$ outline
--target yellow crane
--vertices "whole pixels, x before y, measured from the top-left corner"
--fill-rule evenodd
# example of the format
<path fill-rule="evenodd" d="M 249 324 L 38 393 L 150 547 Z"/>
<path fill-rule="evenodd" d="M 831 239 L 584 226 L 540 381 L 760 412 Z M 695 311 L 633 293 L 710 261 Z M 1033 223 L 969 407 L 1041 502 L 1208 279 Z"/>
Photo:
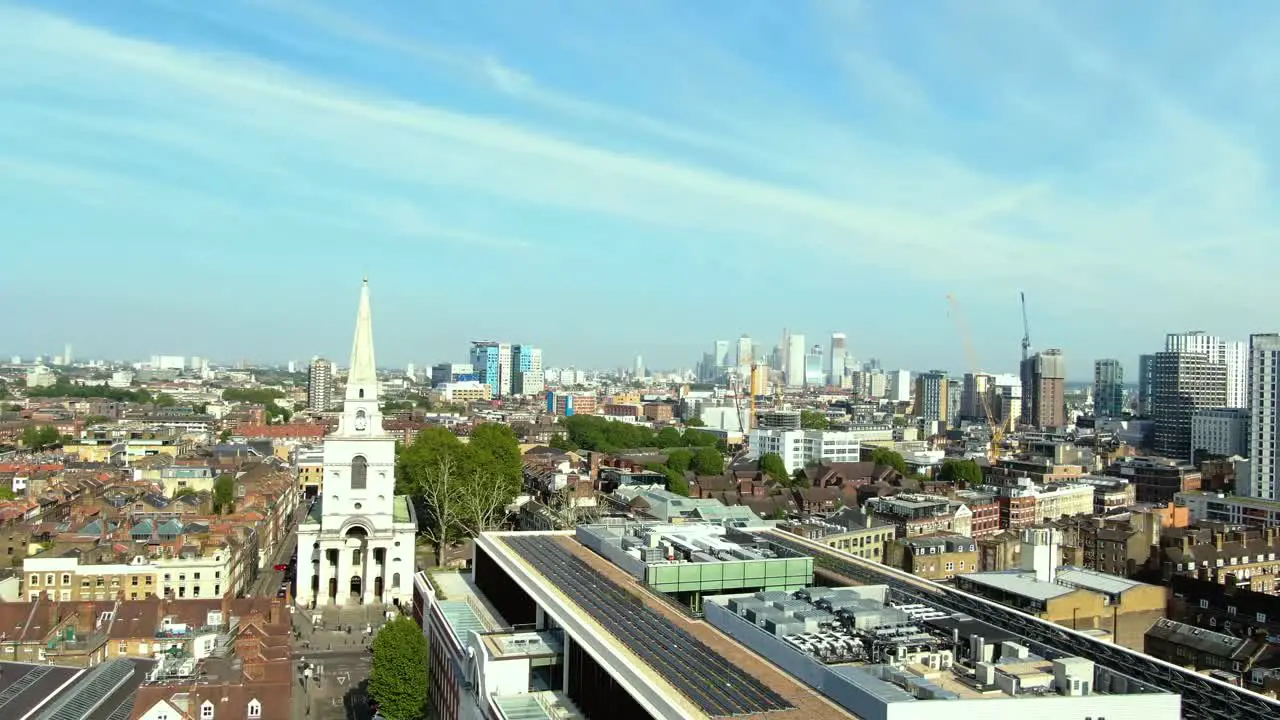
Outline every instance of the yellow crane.
<path fill-rule="evenodd" d="M 975 377 L 975 392 L 976 390 L 976 376 L 981 370 L 976 350 L 974 346 L 967 322 L 957 299 L 949 293 L 947 299 L 965 350 L 966 361 Z M 998 457 L 1000 444 L 1004 434 L 1004 428 L 1003 423 L 997 420 L 992 408 L 989 396 L 991 388 L 988 388 L 978 394 L 991 432 L 991 441 L 988 457 L 989 463 L 993 465 Z"/>

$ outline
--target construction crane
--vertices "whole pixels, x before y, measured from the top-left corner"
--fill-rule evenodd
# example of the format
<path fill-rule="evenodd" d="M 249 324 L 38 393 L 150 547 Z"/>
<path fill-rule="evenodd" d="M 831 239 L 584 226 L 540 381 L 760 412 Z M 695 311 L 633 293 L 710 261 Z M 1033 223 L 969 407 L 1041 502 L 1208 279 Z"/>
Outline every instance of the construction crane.
<path fill-rule="evenodd" d="M 952 295 L 948 294 L 947 299 L 965 350 L 967 363 L 975 377 L 975 391 L 976 393 L 977 375 L 981 370 L 977 355 L 967 323 L 957 299 Z M 1004 434 L 1003 424 L 997 420 L 990 403 L 990 388 L 978 393 L 991 435 L 991 440 L 988 458 L 990 464 L 994 465 L 999 453 L 999 446 Z M 1029 337 L 1023 341 L 1025 353 L 1029 346 Z"/>
<path fill-rule="evenodd" d="M 1025 292 L 1020 290 L 1021 310 L 1024 327 L 1024 335 L 1021 342 L 1022 360 L 1027 360 L 1031 349 L 1031 343 L 1028 318 L 1026 306 Z"/>

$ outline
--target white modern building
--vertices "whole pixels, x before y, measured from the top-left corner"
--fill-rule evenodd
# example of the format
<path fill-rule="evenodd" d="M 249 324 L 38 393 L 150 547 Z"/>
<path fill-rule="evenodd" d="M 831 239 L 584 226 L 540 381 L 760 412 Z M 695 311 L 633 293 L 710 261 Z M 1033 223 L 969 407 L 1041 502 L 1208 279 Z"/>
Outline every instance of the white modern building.
<path fill-rule="evenodd" d="M 1280 380 L 1280 334 L 1252 334 L 1250 341 L 1248 376 L 1250 420 L 1249 427 L 1249 447 L 1250 473 L 1247 490 L 1249 496 L 1272 500 L 1280 500 L 1280 396 L 1276 388 Z"/>
<path fill-rule="evenodd" d="M 26 385 L 31 388 L 40 388 L 53 386 L 56 382 L 57 377 L 55 373 L 47 367 L 43 365 L 36 365 L 28 370 L 25 377 Z"/>
<path fill-rule="evenodd" d="M 1249 349 L 1247 343 L 1226 341 L 1198 330 L 1166 335 L 1165 352 L 1202 353 L 1208 355 L 1209 363 L 1226 365 L 1227 400 L 1225 406 L 1233 408 L 1248 408 L 1248 363 Z"/>
<path fill-rule="evenodd" d="M 856 462 L 860 460 L 860 444 L 857 433 L 852 431 L 810 430 L 785 430 L 764 428 L 751 430 L 749 455 L 755 459 L 767 453 L 775 453 L 781 457 L 788 473 L 792 473 L 812 462 Z"/>
<path fill-rule="evenodd" d="M 305 605 L 345 605 L 393 602 L 406 605 L 411 599 L 416 523 L 409 497 L 394 495 L 395 439 L 382 428 L 367 279 L 362 286 L 346 392 L 337 430 L 323 441 L 323 492 L 298 530 L 298 603 Z"/>
<path fill-rule="evenodd" d="M 805 382 L 805 363 L 806 351 L 805 336 L 801 334 L 795 334 L 787 336 L 787 346 L 785 350 L 785 384 L 792 387 L 802 387 Z"/>
<path fill-rule="evenodd" d="M 1201 451 L 1224 457 L 1247 456 L 1249 449 L 1249 433 L 1250 411 L 1242 408 L 1218 408 L 1196 411 L 1192 417 L 1191 435 L 1193 452 Z"/>
<path fill-rule="evenodd" d="M 887 398 L 890 402 L 897 403 L 909 402 L 911 398 L 911 382 L 910 371 L 906 370 L 892 370 L 887 373 Z"/>
<path fill-rule="evenodd" d="M 831 335 L 828 365 L 828 385 L 834 387 L 842 387 L 846 371 L 847 347 L 847 335 L 838 332 Z"/>

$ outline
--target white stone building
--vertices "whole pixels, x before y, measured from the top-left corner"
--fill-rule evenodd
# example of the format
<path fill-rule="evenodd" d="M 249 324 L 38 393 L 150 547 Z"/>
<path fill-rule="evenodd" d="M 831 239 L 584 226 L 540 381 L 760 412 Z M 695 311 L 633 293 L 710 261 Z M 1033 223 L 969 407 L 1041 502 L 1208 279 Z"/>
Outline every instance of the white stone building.
<path fill-rule="evenodd" d="M 362 287 L 344 403 L 337 430 L 325 438 L 323 451 L 324 473 L 323 492 L 299 528 L 297 601 L 304 605 L 345 605 L 395 602 L 406 606 L 411 600 L 416 523 L 409 497 L 394 495 L 395 438 L 382 428 L 367 279 Z"/>
<path fill-rule="evenodd" d="M 1203 451 L 1223 457 L 1246 456 L 1249 451 L 1249 431 L 1250 413 L 1249 409 L 1233 408 L 1197 410 L 1193 415 L 1191 429 L 1192 451 Z"/>
<path fill-rule="evenodd" d="M 775 453 L 781 457 L 788 473 L 792 473 L 812 462 L 855 462 L 860 460 L 861 445 L 855 432 L 824 430 L 785 430 L 761 428 L 750 431 L 749 456 L 756 459 L 767 453 Z"/>

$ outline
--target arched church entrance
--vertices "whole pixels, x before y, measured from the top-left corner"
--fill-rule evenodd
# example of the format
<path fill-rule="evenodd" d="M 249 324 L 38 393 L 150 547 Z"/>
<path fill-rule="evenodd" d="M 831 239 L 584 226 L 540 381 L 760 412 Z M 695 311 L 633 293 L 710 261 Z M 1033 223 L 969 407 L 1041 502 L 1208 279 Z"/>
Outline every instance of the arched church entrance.
<path fill-rule="evenodd" d="M 358 602 L 362 600 L 362 579 L 357 575 L 352 577 L 350 583 L 350 598 L 355 601 Z"/>
<path fill-rule="evenodd" d="M 382 601 L 382 597 L 384 590 L 384 582 L 382 576 L 377 576 L 374 580 L 374 595 L 375 601 L 380 602 Z"/>

